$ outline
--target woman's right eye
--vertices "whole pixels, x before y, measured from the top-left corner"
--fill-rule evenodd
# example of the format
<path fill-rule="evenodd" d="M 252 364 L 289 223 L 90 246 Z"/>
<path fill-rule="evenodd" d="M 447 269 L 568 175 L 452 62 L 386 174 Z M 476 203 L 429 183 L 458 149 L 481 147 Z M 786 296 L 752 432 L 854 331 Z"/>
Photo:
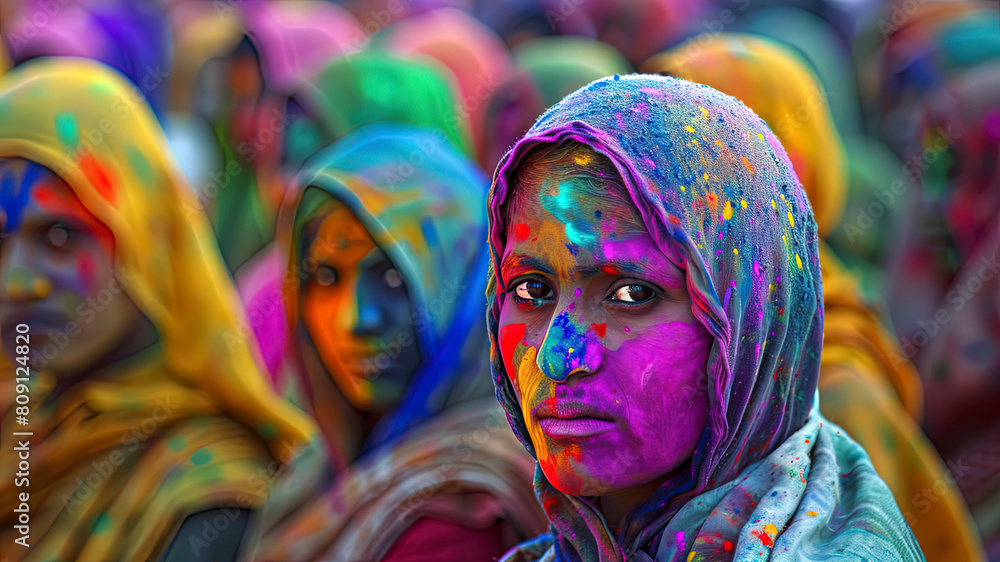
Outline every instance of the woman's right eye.
<path fill-rule="evenodd" d="M 330 286 L 336 283 L 338 279 L 337 271 L 331 267 L 323 265 L 317 269 L 315 276 L 316 282 L 321 286 Z"/>
<path fill-rule="evenodd" d="M 516 286 L 515 291 L 516 296 L 523 300 L 541 300 L 549 298 L 552 294 L 552 290 L 548 286 L 541 282 L 536 280 L 528 280 L 522 282 Z"/>

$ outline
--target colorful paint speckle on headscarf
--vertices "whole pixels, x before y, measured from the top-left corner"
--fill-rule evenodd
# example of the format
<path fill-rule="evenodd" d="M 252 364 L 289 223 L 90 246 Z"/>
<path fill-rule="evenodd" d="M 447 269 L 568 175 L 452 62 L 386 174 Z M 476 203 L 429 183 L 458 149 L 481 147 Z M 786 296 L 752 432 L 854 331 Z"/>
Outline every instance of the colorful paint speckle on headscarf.
<path fill-rule="evenodd" d="M 165 136 L 141 93 L 118 73 L 99 63 L 82 59 L 32 60 L 0 80 L 0 158 L 24 158 L 47 168 L 62 178 L 86 209 L 114 234 L 114 269 L 131 278 L 119 288 L 154 325 L 160 343 L 78 381 L 56 397 L 52 383 L 32 376 L 33 463 L 31 495 L 36 504 L 31 551 L 16 552 L 31 559 L 151 559 L 161 554 L 186 516 L 225 505 L 256 509 L 263 504 L 268 489 L 255 482 L 254 476 L 283 462 L 312 439 L 315 427 L 302 413 L 274 394 L 258 371 L 242 328 L 247 324 L 203 213 L 172 157 Z M 4 514 L 13 513 L 17 489 L 10 478 L 0 485 L 0 501 Z M 78 488 L 102 462 L 114 473 Z M 16 466 L 14 450 L 6 447 L 0 457 L 3 470 Z M 147 438 L 130 444 L 127 440 L 140 424 Z M 3 540 L 12 542 L 13 523 L 4 520 Z M 5 413 L 5 427 L 14 417 L 13 407 Z"/>
<path fill-rule="evenodd" d="M 736 100 L 710 88 L 681 80 L 651 76 L 614 76 L 587 85 L 544 113 L 500 164 L 490 196 L 490 246 L 495 270 L 505 243 L 501 209 L 517 167 L 535 145 L 565 141 L 583 142 L 612 159 L 655 242 L 666 252 L 678 247 L 683 256 L 694 314 L 715 339 L 706 370 L 710 408 L 709 420 L 692 460 L 692 472 L 671 478 L 645 503 L 628 513 L 613 534 L 588 499 L 561 494 L 536 470 L 536 491 L 551 520 L 554 534 L 512 555 L 512 560 L 531 559 L 549 547 L 557 560 L 648 560 L 757 559 L 808 549 L 915 561 L 923 558 L 885 483 L 880 480 L 863 450 L 840 430 L 822 418 L 815 403 L 823 329 L 822 291 L 815 222 L 808 202 L 783 148 L 764 122 Z M 534 455 L 514 388 L 505 374 L 498 348 L 498 319 L 507 287 L 491 276 L 488 294 L 494 384 L 516 434 Z"/>
<path fill-rule="evenodd" d="M 289 267 L 285 290 L 290 329 L 301 354 L 310 353 L 315 346 L 299 314 L 301 245 L 306 223 L 324 214 L 329 198 L 340 200 L 360 221 L 403 278 L 416 326 L 424 326 L 415 337 L 422 359 L 400 403 L 386 413 L 366 439 L 358 459 L 340 459 L 329 453 L 331 479 L 301 491 L 306 495 L 292 505 L 295 511 L 266 533 L 259 549 L 265 559 L 379 559 L 418 518 L 432 516 L 462 524 L 489 526 L 496 519 L 507 521 L 525 538 L 545 527 L 530 487 L 531 461 L 506 427 L 503 413 L 492 398 L 483 307 L 488 255 L 485 245 L 487 179 L 473 161 L 459 153 L 439 130 L 404 125 L 372 124 L 358 129 L 308 160 L 299 177 L 301 189 L 291 230 L 278 238 L 289 248 Z M 328 441 L 360 432 L 358 427 L 321 427 Z M 489 445 L 472 445 L 475 455 L 467 455 L 472 433 L 487 430 Z M 318 385 L 313 385 L 305 401 L 323 404 L 314 394 Z M 289 480 L 294 487 L 299 479 L 292 472 Z"/>

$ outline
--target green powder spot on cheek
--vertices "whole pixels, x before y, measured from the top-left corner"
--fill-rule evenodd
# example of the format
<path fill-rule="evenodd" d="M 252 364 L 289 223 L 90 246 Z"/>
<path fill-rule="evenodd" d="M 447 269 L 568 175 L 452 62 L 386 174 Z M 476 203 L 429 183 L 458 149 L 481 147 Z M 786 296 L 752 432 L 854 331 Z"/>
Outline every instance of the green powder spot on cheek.
<path fill-rule="evenodd" d="M 112 518 L 104 512 L 94 518 L 92 528 L 92 533 L 96 535 L 102 534 L 108 531 L 112 524 Z"/>
<path fill-rule="evenodd" d="M 10 275 L 10 284 L 19 288 L 28 288 L 33 279 L 33 276 L 31 272 L 24 268 L 15 268 Z"/>
<path fill-rule="evenodd" d="M 60 141 L 69 149 L 76 149 L 79 142 L 79 132 L 76 118 L 72 113 L 64 112 L 57 115 L 55 119 L 56 132 Z"/>
<path fill-rule="evenodd" d="M 168 449 L 172 452 L 178 452 L 182 450 L 186 445 L 186 441 L 183 436 L 177 435 L 172 438 L 168 443 Z"/>
<path fill-rule="evenodd" d="M 67 291 L 62 293 L 57 297 L 57 301 L 61 310 L 71 315 L 76 315 L 76 311 L 83 302 L 79 295 L 74 292 Z"/>
<path fill-rule="evenodd" d="M 212 460 L 212 454 L 205 449 L 207 448 L 200 448 L 191 455 L 190 459 L 192 463 L 196 466 L 202 466 L 206 464 Z"/>

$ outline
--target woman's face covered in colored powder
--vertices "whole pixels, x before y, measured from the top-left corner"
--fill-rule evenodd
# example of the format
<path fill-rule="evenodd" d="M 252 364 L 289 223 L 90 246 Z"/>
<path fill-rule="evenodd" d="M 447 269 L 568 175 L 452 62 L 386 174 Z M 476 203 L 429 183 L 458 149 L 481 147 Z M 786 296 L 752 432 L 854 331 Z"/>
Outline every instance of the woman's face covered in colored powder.
<path fill-rule="evenodd" d="M 406 289 L 400 274 L 383 251 L 378 247 L 363 224 L 341 202 L 331 199 L 324 207 L 328 212 L 307 224 L 306 230 L 314 230 L 305 260 L 316 263 L 315 271 L 306 282 L 301 307 L 301 315 L 326 369 L 347 399 L 355 408 L 368 413 L 382 414 L 394 406 L 403 395 L 421 360 L 414 327 L 410 320 L 410 307 Z"/>
<path fill-rule="evenodd" d="M 4 352 L 11 359 L 21 356 L 25 339 L 18 341 L 16 327 L 20 324 L 27 324 L 30 366 L 40 370 L 49 369 L 57 378 L 72 377 L 96 367 L 134 335 L 143 316 L 123 290 L 131 276 L 114 268 L 114 238 L 110 230 L 86 209 L 66 183 L 46 168 L 22 159 L 0 159 L 0 218 L 3 238 L 0 248 L 0 311 Z"/>
<path fill-rule="evenodd" d="M 500 315 L 499 339 L 502 359 L 516 390 L 539 464 L 548 480 L 559 490 L 571 495 L 599 496 L 656 482 L 689 460 L 708 418 L 707 359 L 713 339 L 693 315 L 680 256 L 665 256 L 652 238 L 609 161 L 583 145 L 564 145 L 542 157 L 538 152 L 525 163 L 507 203 L 506 242 L 499 271 L 507 292 Z"/>

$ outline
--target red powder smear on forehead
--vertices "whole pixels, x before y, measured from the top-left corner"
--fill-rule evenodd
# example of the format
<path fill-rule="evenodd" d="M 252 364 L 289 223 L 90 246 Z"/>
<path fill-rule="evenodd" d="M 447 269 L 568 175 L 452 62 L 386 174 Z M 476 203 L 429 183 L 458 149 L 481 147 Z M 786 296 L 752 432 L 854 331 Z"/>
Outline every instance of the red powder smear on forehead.
<path fill-rule="evenodd" d="M 513 355 L 517 345 L 522 341 L 526 330 L 526 324 L 522 323 L 510 324 L 501 327 L 499 332 L 501 353 L 511 382 L 516 382 L 516 369 L 513 362 Z"/>
<path fill-rule="evenodd" d="M 47 184 L 44 184 L 37 187 L 34 192 L 34 198 L 44 210 L 50 210 L 49 206 L 53 203 L 66 199 L 53 190 L 51 186 Z"/>
<path fill-rule="evenodd" d="M 599 268 L 604 272 L 612 275 L 616 275 L 620 272 L 615 267 L 606 265 Z"/>
<path fill-rule="evenodd" d="M 80 159 L 80 169 L 102 197 L 112 204 L 116 203 L 116 194 L 106 167 L 99 162 L 92 154 L 85 154 Z"/>
<path fill-rule="evenodd" d="M 530 234 L 530 227 L 524 224 L 519 223 L 514 225 L 515 233 L 515 241 L 521 241 L 527 239 Z"/>

